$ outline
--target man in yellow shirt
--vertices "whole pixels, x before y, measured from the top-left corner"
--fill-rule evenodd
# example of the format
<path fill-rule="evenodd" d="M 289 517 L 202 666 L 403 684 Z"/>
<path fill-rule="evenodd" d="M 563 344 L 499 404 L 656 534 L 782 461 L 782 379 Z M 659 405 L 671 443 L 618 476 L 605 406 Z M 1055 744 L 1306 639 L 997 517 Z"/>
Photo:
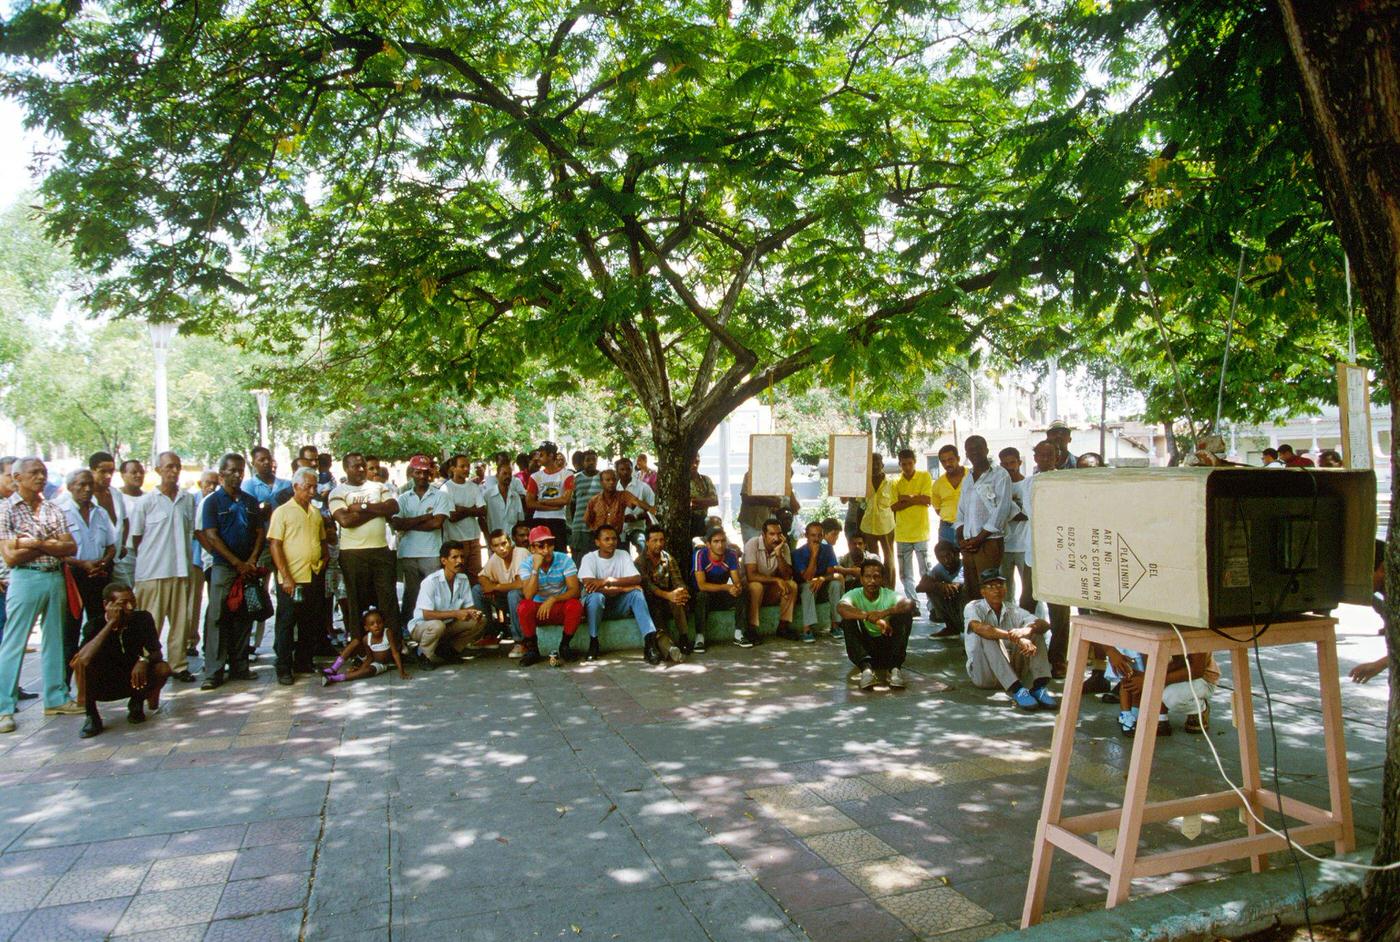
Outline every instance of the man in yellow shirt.
<path fill-rule="evenodd" d="M 898 555 L 900 575 L 905 596 L 914 603 L 916 615 L 918 604 L 917 583 L 930 572 L 928 560 L 929 510 L 932 502 L 933 480 L 927 471 L 915 468 L 915 455 L 911 449 L 902 449 L 899 453 L 900 474 L 893 482 L 894 502 L 890 505 L 895 517 L 894 536 Z M 912 573 L 913 559 L 918 556 L 919 580 Z"/>
<path fill-rule="evenodd" d="M 939 540 L 956 543 L 955 521 L 962 485 L 967 469 L 960 464 L 960 455 L 955 445 L 949 444 L 939 449 L 938 458 L 944 473 L 933 483 L 932 507 L 939 516 Z"/>
<path fill-rule="evenodd" d="M 326 630 L 322 607 L 325 593 L 323 572 L 328 553 L 325 525 L 319 509 L 312 503 L 316 496 L 318 471 L 303 467 L 294 472 L 292 498 L 273 511 L 269 525 L 268 540 L 277 574 L 277 599 L 274 632 L 275 667 L 279 685 L 293 684 L 293 672 L 311 673 L 317 636 Z"/>

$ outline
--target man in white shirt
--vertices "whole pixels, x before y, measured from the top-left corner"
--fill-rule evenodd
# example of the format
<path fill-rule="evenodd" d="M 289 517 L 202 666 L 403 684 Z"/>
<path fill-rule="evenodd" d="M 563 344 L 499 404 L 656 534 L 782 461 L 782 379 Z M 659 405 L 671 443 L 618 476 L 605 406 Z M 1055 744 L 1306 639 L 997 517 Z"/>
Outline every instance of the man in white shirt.
<path fill-rule="evenodd" d="M 438 553 L 443 540 L 442 529 L 452 509 L 449 498 L 440 490 L 432 486 L 433 460 L 419 453 L 410 459 L 408 466 L 413 485 L 397 497 L 399 511 L 388 521 L 398 536 L 397 552 L 399 577 L 403 584 L 402 617 L 405 623 L 413 616 L 421 583 L 432 573 L 438 571 Z"/>
<path fill-rule="evenodd" d="M 487 622 L 482 612 L 471 604 L 471 588 L 466 573 L 466 549 L 459 541 L 445 541 L 439 548 L 439 569 L 425 578 L 419 586 L 408 634 L 418 645 L 417 659 L 421 668 L 435 670 L 434 656 L 445 663 L 461 662 L 461 653 L 483 636 Z"/>
<path fill-rule="evenodd" d="M 649 664 L 660 664 L 661 656 L 656 641 L 656 629 L 641 589 L 641 576 L 628 552 L 618 552 L 619 534 L 613 526 L 605 524 L 596 530 L 594 539 L 598 548 L 582 556 L 578 574 L 584 591 L 583 601 L 590 637 L 588 659 L 596 659 L 599 653 L 598 630 L 603 617 L 620 618 L 630 614 L 637 623 L 644 641 L 644 657 Z"/>
<path fill-rule="evenodd" d="M 399 505 L 389 485 L 367 478 L 367 460 L 361 452 L 349 452 L 341 459 L 346 481 L 330 491 L 328 506 L 334 520 L 339 526 L 339 560 L 348 606 L 347 629 L 353 639 L 363 634 L 360 614 L 372 604 L 380 611 L 387 628 L 397 633 L 400 625 L 396 586 L 394 553 L 388 548 L 386 521 L 399 511 Z"/>
<path fill-rule="evenodd" d="M 113 568 L 113 581 L 134 587 L 135 580 L 136 554 L 130 531 L 130 518 L 136 504 L 144 495 L 143 485 L 146 472 L 141 462 L 134 459 L 122 460 L 119 471 L 123 485 L 113 493 L 114 500 L 120 505 L 115 523 L 118 540 L 118 547 Z"/>
<path fill-rule="evenodd" d="M 497 465 L 494 479 L 489 479 L 483 488 L 483 499 L 485 507 L 485 527 L 487 534 L 499 529 L 509 535 L 515 526 L 525 520 L 524 502 L 526 497 L 526 489 L 519 477 L 512 472 L 510 462 Z"/>
<path fill-rule="evenodd" d="M 529 556 L 528 549 L 514 544 L 511 536 L 499 528 L 490 533 L 490 553 L 481 571 L 479 587 L 482 593 L 483 608 L 492 622 L 507 623 L 515 644 L 508 657 L 518 658 L 523 656 L 526 648 L 524 634 L 520 627 L 517 609 L 522 598 L 523 579 L 519 568 Z"/>
<path fill-rule="evenodd" d="M 973 685 L 985 689 L 1000 687 L 1006 691 L 1017 709 L 1027 712 L 1039 710 L 1058 710 L 1059 701 L 1046 687 L 1051 675 L 1045 639 L 1049 624 L 1017 606 L 1006 604 L 1006 581 L 998 569 L 988 569 L 979 574 L 981 597 L 968 603 L 963 614 L 968 628 L 965 633 L 966 670 Z"/>
<path fill-rule="evenodd" d="M 1001 571 L 1007 580 L 1008 594 L 1017 598 L 1020 607 L 1029 611 L 1036 610 L 1032 589 L 1032 576 L 1029 558 L 1030 544 L 1031 478 L 1021 473 L 1022 461 L 1018 449 L 1009 446 L 998 453 L 999 463 L 1011 479 L 1011 497 L 1013 509 L 1007 523 L 1004 538 L 1004 550 Z M 1019 595 L 1011 593 L 1013 575 L 1019 576 Z"/>
<path fill-rule="evenodd" d="M 555 545 L 562 549 L 568 545 L 568 524 L 566 520 L 566 508 L 572 505 L 575 485 L 574 476 L 565 466 L 565 459 L 552 442 L 545 442 L 540 447 L 542 467 L 531 474 L 527 484 L 526 508 L 533 512 L 533 525 L 548 527 L 554 535 Z"/>
<path fill-rule="evenodd" d="M 632 461 L 624 456 L 615 463 L 618 490 L 632 494 L 638 505 L 629 505 L 624 512 L 623 543 L 639 555 L 646 552 L 648 526 L 655 521 L 654 516 L 656 501 L 653 489 L 639 477 L 634 477 Z"/>
<path fill-rule="evenodd" d="M 469 477 L 470 461 L 466 455 L 458 454 L 449 458 L 445 471 L 447 475 L 441 486 L 442 493 L 446 495 L 451 508 L 441 530 L 443 541 L 454 541 L 463 543 L 466 553 L 466 573 L 470 583 L 477 584 L 482 563 L 480 536 L 486 511 L 482 487 Z"/>
<path fill-rule="evenodd" d="M 987 443 L 983 437 L 974 434 L 965 440 L 964 452 L 971 467 L 961 486 L 955 524 L 959 547 L 964 557 L 965 580 L 969 597 L 976 599 L 979 575 L 983 570 L 1000 569 L 1004 553 L 1004 533 L 1014 509 L 1011 493 L 1011 479 L 1005 469 L 991 463 Z"/>
<path fill-rule="evenodd" d="M 63 613 L 65 666 L 69 664 L 82 643 L 90 641 L 105 624 L 106 619 L 102 593 L 110 578 L 111 566 L 115 551 L 116 535 L 110 516 L 93 500 L 94 474 L 88 469 L 76 469 L 65 476 L 66 492 L 54 501 L 64 512 L 70 532 L 77 546 L 77 552 L 63 561 L 69 571 L 82 602 L 82 610 L 76 617 L 66 605 Z M 71 673 L 71 668 L 65 668 L 65 676 Z"/>
<path fill-rule="evenodd" d="M 135 592 L 138 608 L 151 613 L 158 634 L 168 622 L 165 649 L 175 680 L 188 683 L 197 679 L 188 669 L 187 636 L 190 627 L 189 576 L 195 527 L 193 495 L 179 488 L 181 458 L 173 452 L 163 452 L 157 459 L 158 486 L 131 505 L 128 526 L 135 555 Z"/>

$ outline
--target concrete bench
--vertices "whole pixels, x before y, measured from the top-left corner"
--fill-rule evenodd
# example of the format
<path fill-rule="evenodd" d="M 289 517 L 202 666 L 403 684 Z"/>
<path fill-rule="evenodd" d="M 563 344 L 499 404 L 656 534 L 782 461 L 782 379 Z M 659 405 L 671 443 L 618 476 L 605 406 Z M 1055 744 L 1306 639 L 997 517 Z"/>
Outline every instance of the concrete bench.
<path fill-rule="evenodd" d="M 603 620 L 599 627 L 599 645 L 603 652 L 641 649 L 642 641 L 635 620 L 630 618 Z M 707 646 L 717 643 L 733 643 L 733 614 L 729 611 L 711 612 L 705 634 Z M 557 650 L 562 634 L 562 627 L 555 625 L 540 625 L 536 627 L 540 652 L 548 653 Z M 780 608 L 776 605 L 761 608 L 759 633 L 765 639 L 775 636 Z M 581 654 L 587 651 L 587 619 L 581 621 L 572 647 Z M 819 631 L 829 624 L 829 604 L 820 601 L 817 605 L 817 624 Z"/>

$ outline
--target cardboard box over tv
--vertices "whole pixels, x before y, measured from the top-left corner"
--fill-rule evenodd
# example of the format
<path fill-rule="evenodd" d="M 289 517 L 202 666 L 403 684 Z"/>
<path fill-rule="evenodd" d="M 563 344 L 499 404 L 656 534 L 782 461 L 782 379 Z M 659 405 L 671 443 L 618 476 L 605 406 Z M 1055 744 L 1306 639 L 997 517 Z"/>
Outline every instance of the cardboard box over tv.
<path fill-rule="evenodd" d="M 1339 602 L 1370 603 L 1376 521 L 1376 485 L 1374 472 L 1325 469 L 1224 468 L 1070 469 L 1035 475 L 1032 491 L 1033 580 L 1036 599 L 1139 618 L 1191 626 L 1263 623 L 1288 614 L 1333 609 Z"/>

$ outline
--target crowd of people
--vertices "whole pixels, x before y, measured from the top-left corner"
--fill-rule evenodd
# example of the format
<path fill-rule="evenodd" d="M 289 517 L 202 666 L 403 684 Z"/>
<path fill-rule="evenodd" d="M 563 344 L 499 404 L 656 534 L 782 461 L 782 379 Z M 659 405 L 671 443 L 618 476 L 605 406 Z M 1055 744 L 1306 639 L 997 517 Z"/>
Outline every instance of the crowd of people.
<path fill-rule="evenodd" d="M 253 678 L 252 663 L 271 620 L 276 681 L 290 686 L 301 673 L 328 685 L 460 661 L 477 649 L 505 646 L 522 667 L 599 657 L 602 621 L 630 617 L 648 663 L 678 662 L 705 650 L 707 626 L 716 612 L 738 647 L 758 645 L 763 608 L 776 607 L 778 638 L 793 641 L 842 640 L 858 687 L 903 689 L 906 647 L 922 602 L 936 638 L 962 638 L 971 684 L 1004 691 L 1015 709 L 1057 710 L 1048 682 L 1065 676 L 1070 609 L 1035 599 L 1030 524 L 1032 484 L 1043 474 L 1099 465 L 1096 456 L 1071 454 L 1069 426 L 1057 421 L 1033 450 L 1029 474 L 1016 448 L 1002 448 L 995 463 L 981 435 L 940 449 L 936 479 L 903 449 L 897 475 L 887 476 L 881 455 L 872 458 L 872 484 L 864 499 L 848 501 L 846 520 L 814 520 L 794 534 L 797 498 L 753 496 L 745 479 L 739 514 L 742 541 L 735 546 L 716 516 L 717 491 L 696 460 L 690 465 L 689 559 L 676 560 L 659 520 L 655 474 L 644 455 L 602 468 L 594 451 L 565 456 L 554 444 L 474 463 L 465 455 L 411 458 L 406 485 L 394 487 L 381 461 L 353 451 L 342 456 L 338 478 L 329 455 L 308 444 L 299 451 L 290 478 L 281 478 L 268 448 L 224 455 L 191 492 L 180 488 L 181 456 L 169 451 L 156 456 L 156 487 L 145 491 L 145 466 L 98 452 L 57 487 L 40 458 L 0 458 L 0 547 L 6 603 L 0 607 L 0 732 L 13 732 L 16 699 L 42 696 L 45 715 L 85 715 L 84 738 L 103 731 L 99 703 L 125 699 L 130 722 L 141 723 L 171 681 L 211 690 Z M 1084 687 L 1116 698 L 1125 735 L 1137 728 L 1133 695 L 1143 667 L 1131 652 L 1103 651 Z M 30 630 L 40 623 L 43 693 L 29 694 L 17 684 Z M 1186 729 L 1204 729 L 1217 672 L 1207 661 L 1188 665 L 1204 710 L 1187 718 Z M 540 625 L 560 627 L 558 646 L 541 651 Z M 1168 694 L 1165 709 L 1186 709 L 1197 699 Z M 589 641 L 581 652 L 573 639 L 586 626 Z M 190 658 L 203 655 L 200 677 L 190 670 Z"/>

